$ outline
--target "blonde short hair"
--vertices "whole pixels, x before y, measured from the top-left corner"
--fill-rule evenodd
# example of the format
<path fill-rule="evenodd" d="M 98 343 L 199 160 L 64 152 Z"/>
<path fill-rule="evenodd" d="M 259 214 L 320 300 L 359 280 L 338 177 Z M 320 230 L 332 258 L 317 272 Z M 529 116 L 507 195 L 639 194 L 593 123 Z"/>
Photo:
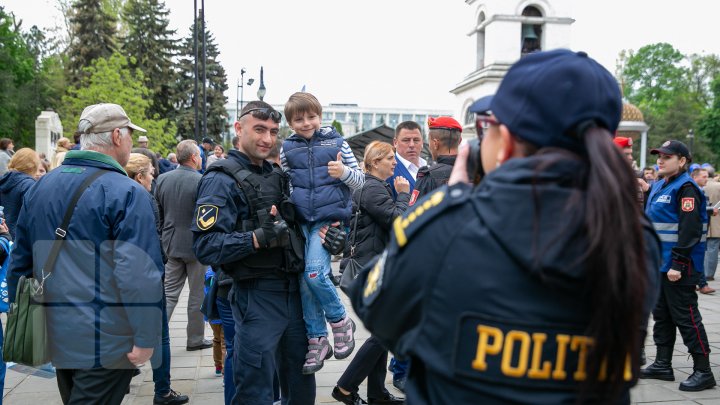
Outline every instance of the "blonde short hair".
<path fill-rule="evenodd" d="M 33 176 L 37 173 L 40 163 L 40 159 L 36 151 L 30 148 L 22 148 L 15 153 L 8 164 L 8 170 L 15 170 Z"/>
<path fill-rule="evenodd" d="M 130 156 L 128 162 L 125 166 L 125 170 L 130 178 L 133 179 L 139 174 L 145 174 L 148 172 L 151 161 L 148 157 L 142 154 L 138 153 L 130 153 Z"/>
<path fill-rule="evenodd" d="M 71 147 L 71 143 L 69 139 L 65 137 L 60 137 L 56 143 L 56 144 L 58 147 L 62 147 L 68 149 Z"/>
<path fill-rule="evenodd" d="M 395 148 L 390 144 L 385 142 L 379 141 L 374 141 L 366 146 L 364 153 L 364 170 L 366 173 L 375 168 L 377 162 L 381 160 L 387 156 L 395 153 Z"/>

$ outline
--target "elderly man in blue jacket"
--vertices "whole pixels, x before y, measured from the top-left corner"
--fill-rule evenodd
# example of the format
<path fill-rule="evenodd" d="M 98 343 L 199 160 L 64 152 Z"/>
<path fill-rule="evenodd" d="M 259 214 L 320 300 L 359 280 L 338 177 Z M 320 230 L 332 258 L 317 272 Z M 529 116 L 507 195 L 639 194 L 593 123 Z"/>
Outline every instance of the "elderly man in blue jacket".
<path fill-rule="evenodd" d="M 131 122 L 121 106 L 114 104 L 98 104 L 87 107 L 82 113 L 79 124 L 82 150 L 68 152 L 62 165 L 45 176 L 27 193 L 19 218 L 9 277 L 10 301 L 14 299 L 17 282 L 21 276 L 34 277 L 43 283 L 43 294 L 40 300 L 46 308 L 50 358 L 57 371 L 57 382 L 63 403 L 89 403 L 120 404 L 136 369 L 148 361 L 160 340 L 161 332 L 162 273 L 163 267 L 160 242 L 156 230 L 151 195 L 138 183 L 127 177 L 123 167 L 128 161 L 131 148 L 133 131 L 146 131 Z M 103 172 L 85 190 L 78 201 L 68 226 L 55 265 L 50 269 L 43 269 L 49 251 L 73 196 L 83 182 L 99 171 Z"/>

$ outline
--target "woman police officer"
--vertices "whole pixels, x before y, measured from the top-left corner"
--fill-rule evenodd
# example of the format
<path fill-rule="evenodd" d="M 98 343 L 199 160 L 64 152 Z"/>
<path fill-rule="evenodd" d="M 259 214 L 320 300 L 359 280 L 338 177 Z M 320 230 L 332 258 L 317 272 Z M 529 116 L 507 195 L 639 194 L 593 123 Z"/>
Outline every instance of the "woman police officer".
<path fill-rule="evenodd" d="M 438 190 L 419 201 L 393 224 L 392 239 L 384 253 L 358 278 L 351 295 L 354 308 L 369 330 L 398 356 L 412 360 L 406 391 L 408 403 L 510 403 L 629 402 L 629 387 L 636 382 L 646 322 L 655 301 L 660 248 L 659 241 L 635 200 L 636 180 L 629 166 L 611 141 L 620 119 L 623 102 L 613 75 L 584 53 L 561 50 L 531 54 L 518 61 L 508 72 L 490 105 L 491 115 L 481 119 L 490 123 L 482 139 L 481 154 L 486 176 L 475 189 L 462 182 Z M 465 176 L 468 149 L 464 147 L 457 158 L 450 185 Z"/>
<path fill-rule="evenodd" d="M 671 140 L 663 143 L 661 147 L 651 150 L 652 154 L 658 155 L 659 175 L 664 178 L 654 183 L 647 200 L 646 211 L 662 242 L 662 260 L 660 297 L 653 311 L 653 338 L 658 350 L 655 362 L 641 371 L 640 377 L 670 381 L 675 381 L 671 363 L 677 328 L 693 359 L 693 374 L 679 385 L 682 391 L 699 391 L 713 387 L 716 383 L 709 362 L 710 347 L 698 308 L 695 288 L 704 269 L 705 242 L 708 223 L 705 195 L 685 170 L 692 160 L 689 150 L 682 142 Z"/>

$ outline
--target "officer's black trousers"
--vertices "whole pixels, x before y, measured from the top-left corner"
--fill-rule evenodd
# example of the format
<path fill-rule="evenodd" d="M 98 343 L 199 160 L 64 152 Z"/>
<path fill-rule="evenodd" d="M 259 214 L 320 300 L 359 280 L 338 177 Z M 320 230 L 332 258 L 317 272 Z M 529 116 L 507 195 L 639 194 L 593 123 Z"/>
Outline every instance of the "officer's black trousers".
<path fill-rule="evenodd" d="M 299 290 L 298 275 L 292 275 L 282 279 L 257 279 L 234 283 L 229 298 L 235 322 L 235 336 L 233 350 L 233 377 L 236 391 L 231 403 L 236 404 L 269 405 L 273 403 L 273 380 L 277 368 L 283 402 L 289 405 L 314 405 L 316 389 L 315 375 L 302 375 L 302 369 L 307 349 L 307 341 Z"/>
<path fill-rule="evenodd" d="M 368 379 L 367 388 L 367 398 L 378 399 L 385 398 L 388 392 L 385 388 L 385 379 L 387 371 L 387 364 L 388 350 L 372 335 L 360 348 L 351 362 L 336 384 L 346 390 L 353 392 L 357 391 L 359 386 L 366 377 Z"/>
<path fill-rule="evenodd" d="M 114 369 L 97 368 L 93 369 L 56 369 L 57 382 L 61 398 L 64 404 L 76 405 L 85 405 L 89 404 L 106 405 L 120 404 L 126 394 L 135 370 L 131 369 Z"/>
<path fill-rule="evenodd" d="M 688 347 L 689 353 L 707 355 L 710 351 L 706 333 L 697 304 L 698 300 L 695 285 L 687 282 L 688 280 L 681 284 L 671 282 L 667 279 L 667 275 L 663 272 L 659 298 L 653 313 L 653 317 L 655 322 L 653 332 L 654 343 L 658 346 L 673 347 L 676 339 L 676 328 L 680 331 L 684 344 Z"/>

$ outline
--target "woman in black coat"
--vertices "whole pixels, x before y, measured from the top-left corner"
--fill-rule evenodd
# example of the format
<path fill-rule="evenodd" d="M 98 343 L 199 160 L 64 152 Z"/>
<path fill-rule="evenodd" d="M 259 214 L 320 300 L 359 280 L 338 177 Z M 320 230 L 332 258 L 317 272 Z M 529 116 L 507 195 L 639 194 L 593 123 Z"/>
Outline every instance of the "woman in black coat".
<path fill-rule="evenodd" d="M 389 144 L 375 140 L 366 147 L 364 156 L 365 170 L 365 181 L 363 187 L 353 195 L 354 213 L 358 215 L 356 228 L 351 230 L 350 242 L 354 241 L 354 258 L 362 265 L 367 264 L 376 255 L 382 253 L 389 239 L 389 234 L 393 221 L 408 208 L 410 197 L 410 188 L 408 180 L 400 176 L 395 178 L 394 185 L 398 193 L 397 200 L 394 200 L 390 187 L 385 180 L 393 175 L 396 164 L 394 148 Z M 386 390 L 384 385 L 387 369 L 387 351 L 374 336 L 371 336 L 358 351 L 346 370 L 340 378 L 332 393 L 333 398 L 345 404 L 352 405 L 364 403 L 358 393 L 359 384 L 367 377 L 368 381 L 367 395 L 369 404 L 401 404 L 405 400 L 395 397 Z"/>

